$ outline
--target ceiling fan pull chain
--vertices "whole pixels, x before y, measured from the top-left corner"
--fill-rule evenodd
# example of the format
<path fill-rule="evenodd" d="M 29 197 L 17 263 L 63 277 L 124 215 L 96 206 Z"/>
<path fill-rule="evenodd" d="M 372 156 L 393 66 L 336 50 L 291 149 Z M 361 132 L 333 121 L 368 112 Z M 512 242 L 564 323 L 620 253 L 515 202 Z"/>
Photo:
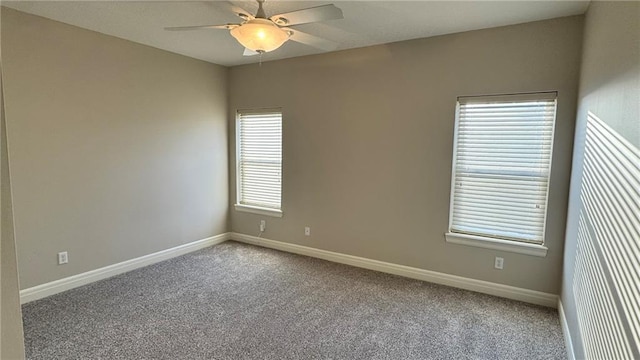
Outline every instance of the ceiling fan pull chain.
<path fill-rule="evenodd" d="M 262 67 L 262 57 L 264 52 L 262 51 L 260 51 L 259 54 L 259 67 Z"/>

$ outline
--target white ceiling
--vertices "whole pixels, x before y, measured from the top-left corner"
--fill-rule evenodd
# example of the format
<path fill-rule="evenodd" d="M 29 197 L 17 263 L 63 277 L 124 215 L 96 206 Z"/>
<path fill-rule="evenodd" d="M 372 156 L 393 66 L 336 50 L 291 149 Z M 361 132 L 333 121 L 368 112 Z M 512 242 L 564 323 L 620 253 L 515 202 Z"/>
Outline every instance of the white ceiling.
<path fill-rule="evenodd" d="M 348 1 L 296 1 L 266 0 L 265 7 L 268 16 L 300 9 L 332 3 L 343 10 L 344 19 L 296 26 L 298 30 L 337 42 L 340 50 L 459 32 L 541 20 L 585 13 L 589 1 Z M 18 1 L 3 1 L 2 5 L 18 10 L 191 57 L 226 66 L 258 62 L 258 56 L 248 57 L 243 56 L 243 47 L 237 43 L 227 30 L 205 30 L 174 32 L 165 31 L 163 27 L 230 23 L 239 21 L 230 8 L 230 2 L 254 14 L 258 5 L 253 1 Z M 264 61 L 321 53 L 318 49 L 290 41 L 280 48 L 263 56 Z"/>

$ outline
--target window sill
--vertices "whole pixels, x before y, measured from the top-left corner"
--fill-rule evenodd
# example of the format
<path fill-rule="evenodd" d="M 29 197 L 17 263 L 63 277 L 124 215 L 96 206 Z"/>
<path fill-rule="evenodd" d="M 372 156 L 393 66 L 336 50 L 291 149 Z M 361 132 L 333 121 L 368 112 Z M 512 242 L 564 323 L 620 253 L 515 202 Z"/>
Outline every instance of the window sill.
<path fill-rule="evenodd" d="M 471 246 L 504 251 L 540 257 L 546 257 L 548 248 L 542 245 L 517 242 L 506 240 L 495 239 L 486 237 L 462 234 L 450 233 L 445 233 L 446 242 L 455 244 Z"/>
<path fill-rule="evenodd" d="M 235 211 L 245 212 L 262 215 L 281 218 L 283 215 L 283 211 L 276 209 L 264 208 L 246 205 L 239 204 L 235 204 Z"/>

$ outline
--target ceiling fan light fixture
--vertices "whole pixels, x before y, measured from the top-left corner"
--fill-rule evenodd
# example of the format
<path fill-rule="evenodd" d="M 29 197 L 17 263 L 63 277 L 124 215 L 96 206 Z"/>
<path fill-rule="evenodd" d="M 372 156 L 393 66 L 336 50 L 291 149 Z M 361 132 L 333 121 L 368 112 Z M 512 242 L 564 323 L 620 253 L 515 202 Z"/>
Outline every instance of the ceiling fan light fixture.
<path fill-rule="evenodd" d="M 290 33 L 281 29 L 275 24 L 271 20 L 259 18 L 255 18 L 235 28 L 230 31 L 231 35 L 246 48 L 258 52 L 270 52 L 280 47 L 289 39 Z"/>

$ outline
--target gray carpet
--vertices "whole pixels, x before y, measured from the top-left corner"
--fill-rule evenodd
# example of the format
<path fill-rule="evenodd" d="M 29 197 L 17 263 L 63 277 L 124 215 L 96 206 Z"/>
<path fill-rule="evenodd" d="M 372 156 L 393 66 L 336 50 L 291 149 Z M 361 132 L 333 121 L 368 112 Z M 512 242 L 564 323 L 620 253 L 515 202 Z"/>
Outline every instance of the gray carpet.
<path fill-rule="evenodd" d="M 23 308 L 26 350 L 29 359 L 459 359 L 559 359 L 566 357 L 558 316 L 555 310 L 494 297 L 233 242 L 222 244 L 27 304 Z"/>

